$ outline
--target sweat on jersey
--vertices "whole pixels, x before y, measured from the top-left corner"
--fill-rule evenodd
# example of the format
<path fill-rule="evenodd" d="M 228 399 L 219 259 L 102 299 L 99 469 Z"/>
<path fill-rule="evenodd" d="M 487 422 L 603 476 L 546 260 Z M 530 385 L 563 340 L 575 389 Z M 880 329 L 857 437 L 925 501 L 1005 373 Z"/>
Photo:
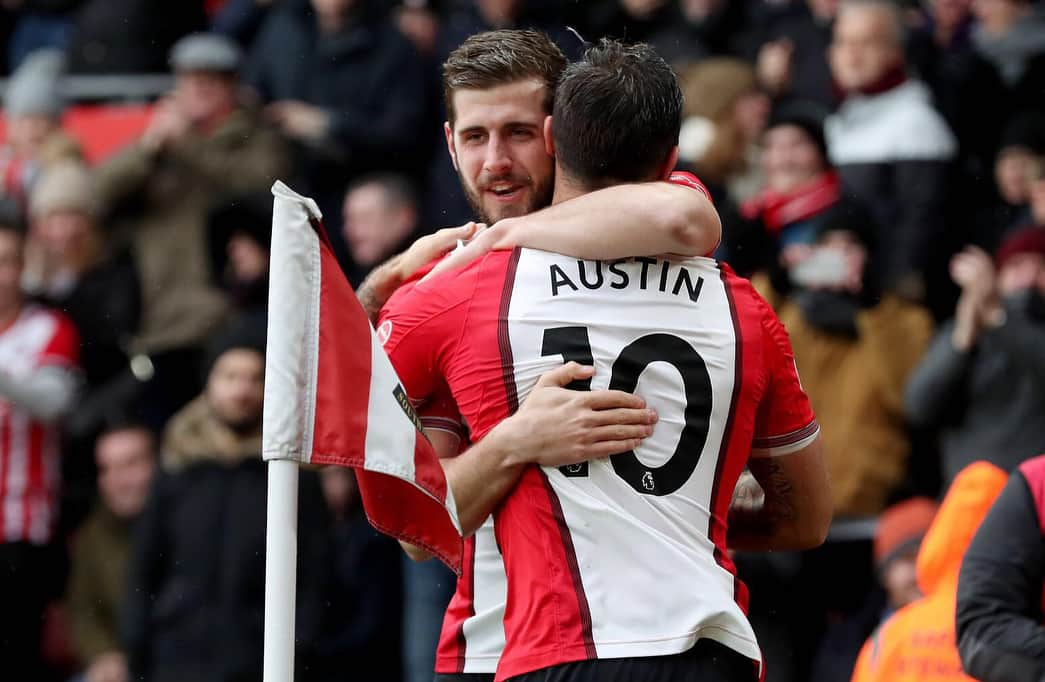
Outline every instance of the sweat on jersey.
<path fill-rule="evenodd" d="M 564 470 L 530 467 L 496 512 L 495 525 L 508 582 L 504 628 L 507 641 L 497 670 L 500 679 L 576 660 L 674 654 L 689 649 L 701 637 L 710 637 L 757 661 L 761 655 L 745 613 L 748 595 L 725 551 L 726 518 L 732 490 L 749 456 L 783 455 L 802 448 L 817 436 L 818 426 L 799 382 L 787 334 L 773 312 L 746 281 L 712 259 L 664 260 L 642 258 L 592 263 L 532 249 L 495 252 L 468 266 L 421 283 L 387 310 L 382 322 L 386 349 L 411 399 L 422 402 L 447 388 L 476 440 L 517 409 L 541 375 L 568 359 L 596 366 L 595 378 L 579 389 L 611 388 L 636 392 L 661 416 L 653 435 L 636 451 Z"/>

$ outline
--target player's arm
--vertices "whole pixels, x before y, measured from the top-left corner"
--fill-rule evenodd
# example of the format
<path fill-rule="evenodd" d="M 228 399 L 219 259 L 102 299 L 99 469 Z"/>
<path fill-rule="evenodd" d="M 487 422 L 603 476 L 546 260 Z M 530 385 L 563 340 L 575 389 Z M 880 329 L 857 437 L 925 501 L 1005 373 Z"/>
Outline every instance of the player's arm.
<path fill-rule="evenodd" d="M 463 226 L 452 228 L 445 228 L 417 240 L 404 252 L 392 257 L 371 272 L 357 290 L 357 297 L 372 323 L 376 323 L 380 310 L 399 287 L 427 264 L 444 255 L 457 246 L 459 241 L 473 238 L 481 227 L 471 222 Z"/>
<path fill-rule="evenodd" d="M 525 216 L 502 219 L 480 235 L 467 246 L 443 261 L 432 273 L 460 267 L 492 250 L 504 250 L 519 247 L 533 248 L 591 260 L 670 254 L 700 256 L 710 254 L 717 246 L 721 236 L 720 218 L 702 185 L 692 175 L 675 173 L 671 182 L 654 182 L 614 186 L 579 196 Z"/>
<path fill-rule="evenodd" d="M 478 529 L 505 495 L 509 494 L 526 465 L 562 466 L 604 457 L 635 449 L 651 432 L 657 416 L 639 397 L 629 393 L 607 390 L 579 392 L 563 388 L 573 381 L 590 379 L 595 368 L 571 362 L 542 376 L 527 399 L 516 413 L 496 426 L 480 441 L 459 455 L 455 456 L 459 441 L 447 433 L 429 432 L 432 441 L 443 458 L 441 462 L 454 498 L 463 531 L 467 536 Z M 424 561 L 431 556 L 422 550 L 401 542 L 409 557 Z"/>
<path fill-rule="evenodd" d="M 652 431 L 657 415 L 639 397 L 629 393 L 608 390 L 579 392 L 564 388 L 569 382 L 590 378 L 595 369 L 571 362 L 544 375 L 516 414 L 497 425 L 480 441 L 459 456 L 442 462 L 453 493 L 462 527 L 466 534 L 474 532 L 515 484 L 525 466 L 531 464 L 554 467 L 563 466 L 605 457 L 635 449 Z"/>
<path fill-rule="evenodd" d="M 741 480 L 728 516 L 727 545 L 732 549 L 747 551 L 775 551 L 807 549 L 821 545 L 826 537 L 832 516 L 832 502 L 826 469 L 823 459 L 821 439 L 817 437 L 812 442 L 798 450 L 787 454 L 749 459 L 748 467 L 753 480 Z M 761 488 L 761 499 L 757 488 Z"/>
<path fill-rule="evenodd" d="M 712 252 L 718 245 L 721 235 L 721 221 L 707 194 L 692 186 L 665 181 L 615 186 L 592 192 L 546 208 L 530 215 L 499 221 L 492 229 L 494 234 L 486 239 L 497 238 L 494 248 L 503 249 L 519 246 L 546 250 L 586 259 L 601 259 L 668 254 L 699 256 Z"/>
<path fill-rule="evenodd" d="M 768 304 L 751 291 L 741 302 L 761 311 L 762 325 L 761 344 L 765 361 L 766 387 L 756 414 L 752 452 L 747 464 L 752 478 L 741 480 L 728 516 L 727 545 L 733 549 L 755 551 L 807 549 L 822 544 L 826 536 L 833 512 L 833 501 L 823 454 L 819 428 L 807 395 L 802 388 L 787 332 Z M 748 492 L 759 488 L 765 496 L 762 500 Z"/>

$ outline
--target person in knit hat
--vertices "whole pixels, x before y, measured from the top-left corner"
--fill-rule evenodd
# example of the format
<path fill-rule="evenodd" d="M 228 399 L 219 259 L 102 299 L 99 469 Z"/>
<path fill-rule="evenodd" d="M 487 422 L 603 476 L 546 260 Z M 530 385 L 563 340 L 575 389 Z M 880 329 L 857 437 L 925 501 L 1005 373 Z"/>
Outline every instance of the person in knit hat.
<path fill-rule="evenodd" d="M 922 596 L 917 583 L 915 565 L 921 543 L 937 512 L 939 506 L 929 498 L 917 497 L 896 504 L 886 509 L 879 518 L 873 541 L 873 555 L 876 571 L 887 595 L 887 607 L 891 613 Z"/>
<path fill-rule="evenodd" d="M 977 461 L 962 469 L 944 498 L 937 514 L 926 533 L 917 555 L 916 566 L 917 583 L 923 594 L 887 619 L 863 646 L 852 676 L 852 682 L 920 682 L 927 680 L 942 682 L 972 682 L 963 672 L 956 637 L 956 597 L 962 560 L 978 528 L 1008 480 L 1007 472 L 987 462 Z"/>
<path fill-rule="evenodd" d="M 65 109 L 65 100 L 61 86 L 65 68 L 65 58 L 59 50 L 45 49 L 30 54 L 12 76 L 3 99 L 3 107 L 7 132 L 7 144 L 0 151 L 0 195 L 9 196 L 24 204 L 30 187 L 38 176 L 42 167 L 54 160 L 80 157 L 79 144 L 62 131 L 61 119 Z"/>
<path fill-rule="evenodd" d="M 968 247 L 951 261 L 951 276 L 962 291 L 953 319 L 944 325 L 907 386 L 905 400 L 907 417 L 916 426 L 941 428 L 940 441 L 945 479 L 949 480 L 968 462 L 982 457 L 1010 471 L 1027 458 L 1045 450 L 1045 361 L 1045 229 L 1031 226 L 1007 237 L 993 258 L 980 248 Z"/>

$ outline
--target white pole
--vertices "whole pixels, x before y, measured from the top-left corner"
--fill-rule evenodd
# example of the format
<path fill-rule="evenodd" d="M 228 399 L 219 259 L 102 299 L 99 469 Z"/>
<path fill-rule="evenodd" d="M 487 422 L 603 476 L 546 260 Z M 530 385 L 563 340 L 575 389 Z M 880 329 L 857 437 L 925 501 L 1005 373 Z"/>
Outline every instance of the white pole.
<path fill-rule="evenodd" d="M 298 495 L 298 462 L 289 460 L 271 460 L 268 464 L 268 484 L 265 595 L 265 614 L 263 682 L 291 682 L 294 678 L 294 650 L 295 638 Z"/>

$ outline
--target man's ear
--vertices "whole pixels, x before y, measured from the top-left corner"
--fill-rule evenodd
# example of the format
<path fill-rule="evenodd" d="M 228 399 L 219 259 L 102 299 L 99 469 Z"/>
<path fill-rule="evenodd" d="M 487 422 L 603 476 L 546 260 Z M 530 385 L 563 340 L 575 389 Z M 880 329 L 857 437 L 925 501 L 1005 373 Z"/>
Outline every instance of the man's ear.
<path fill-rule="evenodd" d="M 546 152 L 549 156 L 554 158 L 555 154 L 555 151 L 553 135 L 553 121 L 552 116 L 549 115 L 544 118 L 543 132 L 546 150 Z"/>
<path fill-rule="evenodd" d="M 657 176 L 659 180 L 668 180 L 670 176 L 677 166 L 679 155 L 679 149 L 677 145 L 672 148 L 672 149 L 665 161 L 664 165 L 660 170 Z"/>
<path fill-rule="evenodd" d="M 444 121 L 444 133 L 448 151 L 455 171 L 459 171 L 459 167 L 455 147 L 453 130 L 448 121 Z"/>

